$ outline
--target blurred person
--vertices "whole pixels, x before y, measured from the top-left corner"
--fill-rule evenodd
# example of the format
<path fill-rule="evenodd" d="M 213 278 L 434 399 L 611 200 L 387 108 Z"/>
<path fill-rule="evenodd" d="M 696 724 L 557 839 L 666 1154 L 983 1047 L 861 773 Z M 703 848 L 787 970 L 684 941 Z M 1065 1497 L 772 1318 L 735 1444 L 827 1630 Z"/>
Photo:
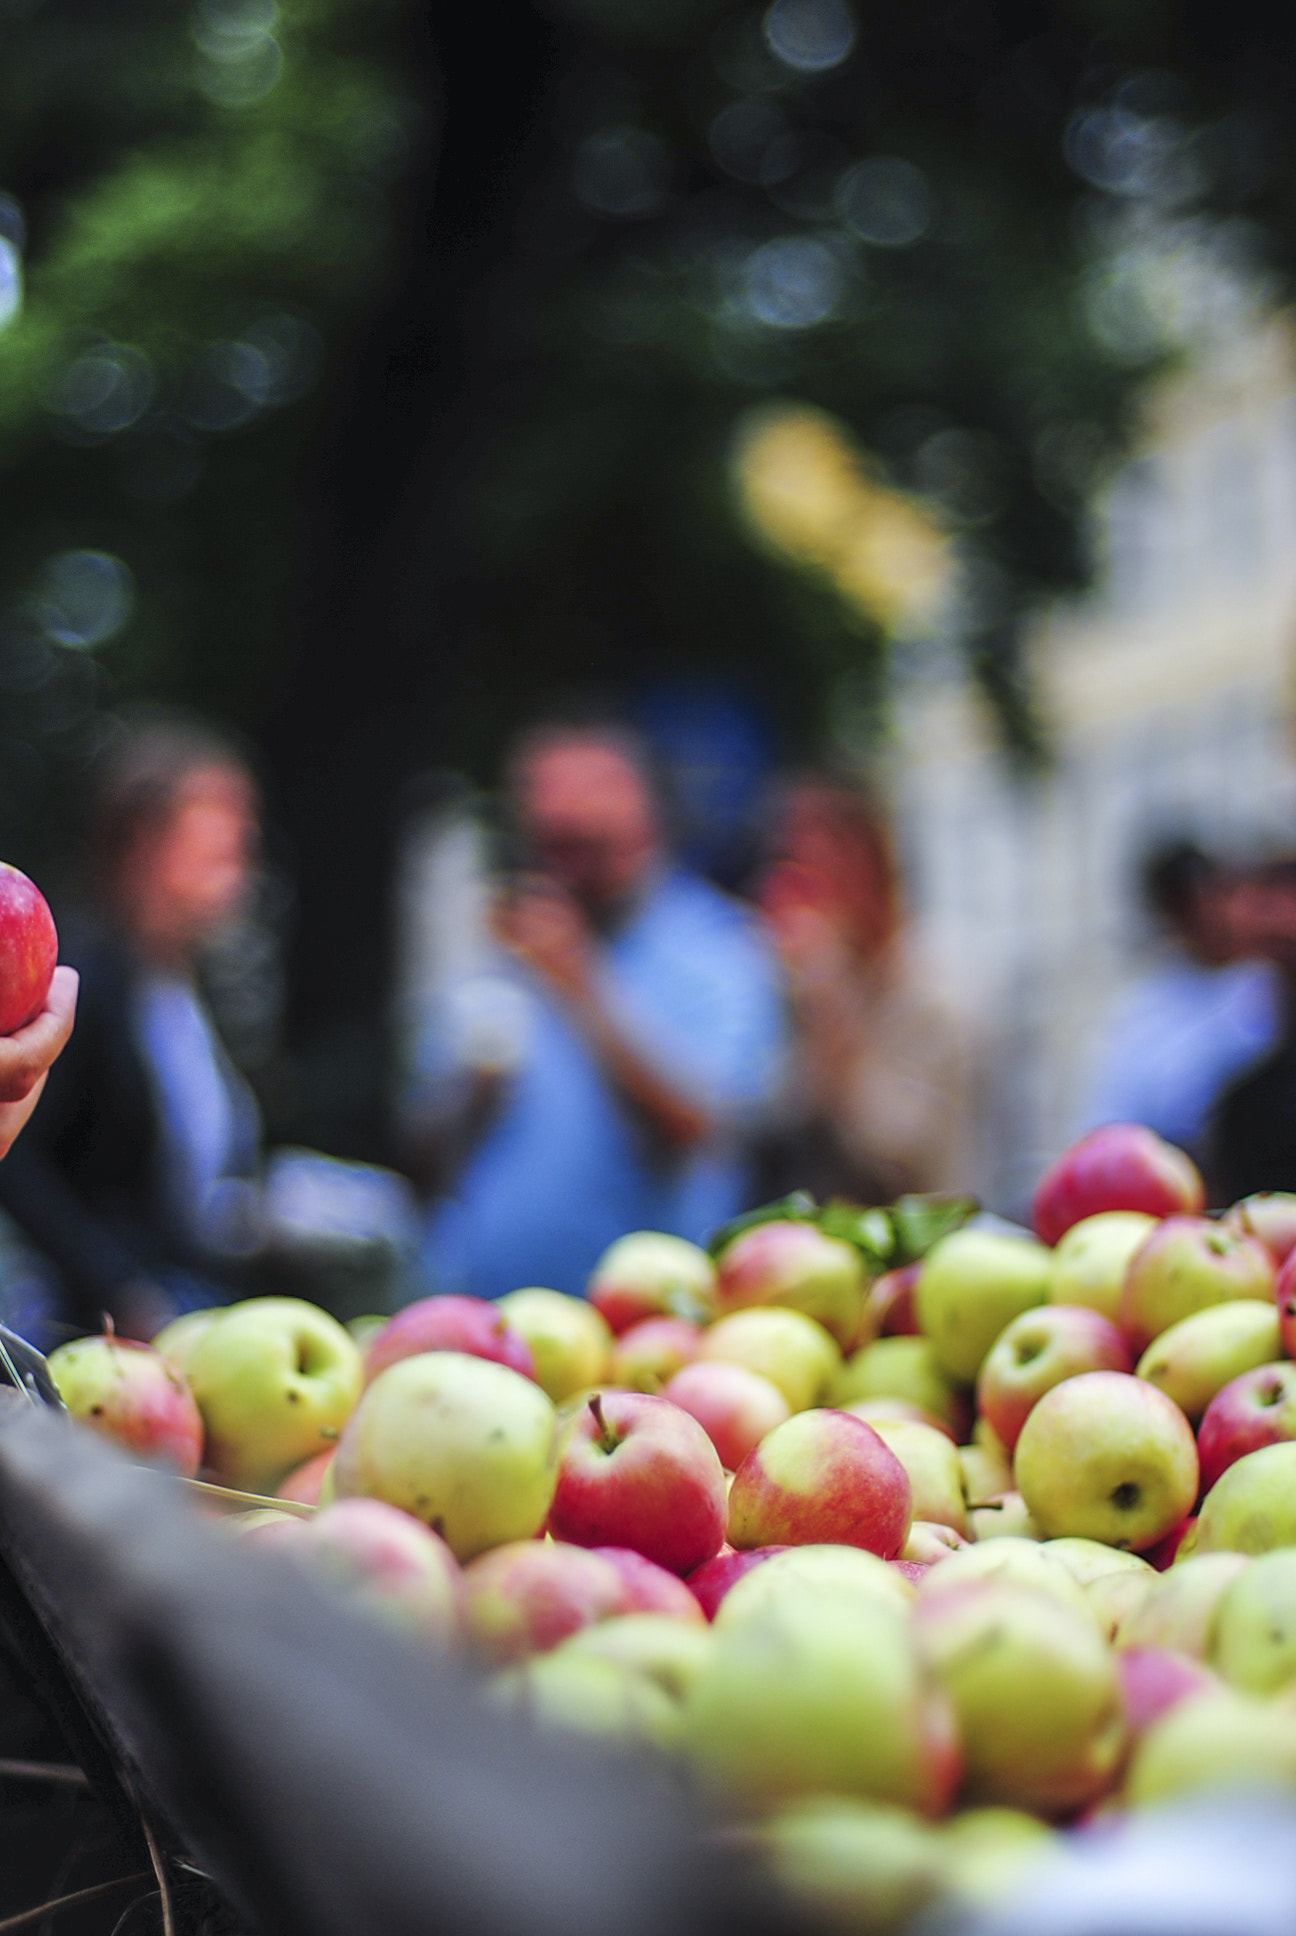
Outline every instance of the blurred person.
<path fill-rule="evenodd" d="M 1166 936 L 1168 957 L 1129 989 L 1102 1030 L 1093 1080 L 1079 1127 L 1084 1131 L 1110 1121 L 1138 1121 L 1194 1155 L 1202 1152 L 1213 1106 L 1229 1084 L 1276 1045 L 1281 1028 L 1281 986 L 1273 962 L 1260 958 L 1257 933 L 1240 919 L 1241 876 L 1187 840 L 1153 849 L 1140 870 L 1143 896 Z"/>
<path fill-rule="evenodd" d="M 1233 917 L 1242 947 L 1272 967 L 1276 984 L 1274 1037 L 1264 1055 L 1224 1089 L 1212 1112 L 1203 1159 L 1210 1202 L 1223 1207 L 1254 1191 L 1296 1190 L 1296 863 L 1293 859 L 1258 868 L 1242 879 L 1234 893 Z"/>
<path fill-rule="evenodd" d="M 425 1010 L 406 1113 L 414 1166 L 433 1192 L 424 1262 L 433 1288 L 497 1296 L 532 1282 L 579 1294 L 603 1248 L 629 1230 L 650 1227 L 700 1241 L 748 1202 L 747 1127 L 771 1089 L 782 1043 L 782 1004 L 776 966 L 746 909 L 672 861 L 652 780 L 637 741 L 614 728 L 557 725 L 534 728 L 515 749 L 507 778 L 524 865 L 496 891 L 492 935 L 475 967 L 450 980 Z"/>
<path fill-rule="evenodd" d="M 74 1027 L 79 983 L 76 971 L 66 965 L 56 967 L 42 1011 L 14 1034 L 0 1038 L 0 1159 L 5 1156 L 38 1104 L 51 1068 L 65 1047 Z"/>
<path fill-rule="evenodd" d="M 239 911 L 248 888 L 258 829 L 257 793 L 250 771 L 233 747 L 205 728 L 167 721 L 126 729 L 104 758 L 93 815 L 90 848 L 95 905 L 89 919 L 65 925 L 65 950 L 81 973 L 80 1023 L 36 1107 L 26 1136 L 0 1174 L 0 1202 L 57 1275 L 56 1316 L 80 1328 L 97 1327 L 105 1311 L 126 1334 L 147 1336 L 179 1308 L 217 1301 L 229 1291 L 231 1268 L 254 1247 L 251 1181 L 259 1155 L 259 1120 L 252 1094 L 225 1052 L 197 985 L 201 950 Z"/>
<path fill-rule="evenodd" d="M 888 829 L 878 808 L 855 788 L 828 779 L 802 778 L 785 787 L 773 810 L 772 859 L 757 884 L 756 899 L 788 978 L 796 1041 L 774 1131 L 765 1139 L 759 1187 L 769 1197 L 801 1186 L 821 1198 L 838 1195 L 883 1203 L 906 1191 L 966 1190 L 977 1175 L 978 1058 L 967 1022 L 918 968 L 903 926 L 898 874 Z"/>

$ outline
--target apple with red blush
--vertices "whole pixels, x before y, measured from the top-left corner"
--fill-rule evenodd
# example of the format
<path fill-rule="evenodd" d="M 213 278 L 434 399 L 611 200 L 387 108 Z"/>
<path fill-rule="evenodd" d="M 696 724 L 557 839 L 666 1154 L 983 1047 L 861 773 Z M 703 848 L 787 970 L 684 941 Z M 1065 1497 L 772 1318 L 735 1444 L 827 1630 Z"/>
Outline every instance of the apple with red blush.
<path fill-rule="evenodd" d="M 556 1481 L 547 1526 L 554 1538 L 586 1547 L 626 1546 L 680 1576 L 688 1574 L 717 1553 L 725 1537 L 727 1506 L 725 1474 L 713 1444 L 697 1421 L 660 1395 L 610 1390 L 594 1396 L 566 1422 L 559 1442 Z"/>
<path fill-rule="evenodd" d="M 915 1307 L 915 1291 L 922 1263 L 916 1262 L 887 1271 L 874 1280 L 866 1296 L 855 1349 L 879 1337 L 921 1335 L 921 1330 Z"/>
<path fill-rule="evenodd" d="M 724 1247 L 717 1262 L 717 1298 L 720 1312 L 772 1305 L 799 1310 L 823 1325 L 843 1349 L 851 1343 L 859 1326 L 865 1278 L 861 1254 L 853 1244 L 827 1235 L 811 1223 L 793 1220 L 776 1220 L 755 1225 L 736 1236 Z"/>
<path fill-rule="evenodd" d="M 1275 1295 L 1279 1316 L 1279 1334 L 1282 1348 L 1289 1358 L 1296 1358 L 1296 1254 L 1286 1260 L 1278 1270 L 1275 1285 Z"/>
<path fill-rule="evenodd" d="M 1226 1469 L 1247 1454 L 1273 1444 L 1296 1439 L 1296 1363 L 1284 1360 L 1244 1372 L 1224 1386 L 1209 1403 L 1197 1431 L 1202 1493 L 1208 1492 Z"/>
<path fill-rule="evenodd" d="M 436 1351 L 452 1351 L 503 1365 L 529 1378 L 534 1378 L 534 1363 L 530 1347 L 493 1302 L 483 1298 L 444 1293 L 415 1301 L 387 1321 L 369 1340 L 363 1353 L 366 1386 L 388 1366 L 413 1356 Z"/>
<path fill-rule="evenodd" d="M 22 871 L 0 861 L 0 1035 L 12 1035 L 32 1021 L 43 1011 L 57 963 L 58 939 L 50 909 L 39 889 Z"/>
<path fill-rule="evenodd" d="M 319 1506 L 324 1478 L 334 1455 L 334 1448 L 331 1447 L 310 1457 L 288 1474 L 275 1490 L 275 1497 L 311 1506 Z"/>
<path fill-rule="evenodd" d="M 1115 1658 L 1122 1691 L 1127 1722 L 1132 1736 L 1136 1739 L 1161 1715 L 1185 1699 L 1218 1688 L 1218 1677 L 1201 1662 L 1166 1648 L 1149 1646 L 1117 1649 Z"/>
<path fill-rule="evenodd" d="M 607 1546 L 588 1549 L 613 1566 L 621 1577 L 625 1594 L 624 1612 L 666 1615 L 695 1623 L 702 1618 L 698 1602 L 688 1583 L 638 1552 L 628 1548 Z"/>
<path fill-rule="evenodd" d="M 171 1467 L 186 1477 L 193 1477 L 201 1465 L 205 1437 L 202 1415 L 184 1378 L 152 1346 L 106 1333 L 65 1342 L 50 1354 L 47 1369 L 63 1403 L 74 1418 L 137 1457 Z"/>
<path fill-rule="evenodd" d="M 1111 1211 L 1138 1211 L 1159 1218 L 1179 1213 L 1199 1214 L 1205 1206 L 1205 1192 L 1201 1175 L 1189 1156 L 1142 1125 L 1114 1122 L 1088 1133 L 1070 1146 L 1046 1170 L 1036 1189 L 1032 1209 L 1032 1225 L 1042 1242 L 1054 1246 L 1074 1224 L 1093 1215 Z"/>
<path fill-rule="evenodd" d="M 697 1600 L 707 1620 L 713 1620 L 717 1610 L 730 1589 L 750 1571 L 778 1553 L 790 1550 L 788 1546 L 778 1544 L 739 1552 L 727 1546 L 719 1553 L 687 1576 L 687 1585 Z"/>
<path fill-rule="evenodd" d="M 622 1333 L 615 1341 L 611 1357 L 610 1382 L 630 1390 L 657 1393 L 685 1366 L 692 1363 L 700 1347 L 704 1333 L 698 1324 L 688 1319 L 675 1317 L 657 1317 L 643 1320 Z"/>
<path fill-rule="evenodd" d="M 861 1547 L 887 1560 L 900 1556 L 912 1520 L 912 1484 L 902 1462 L 867 1421 L 832 1408 L 799 1412 L 770 1433 L 735 1473 L 729 1500 L 729 1541 L 739 1550 L 774 1545 L 838 1544 Z"/>
<path fill-rule="evenodd" d="M 587 1284 L 587 1297 L 616 1337 L 651 1316 L 677 1316 L 704 1323 L 715 1315 L 716 1303 L 716 1268 L 705 1250 L 682 1238 L 662 1232 L 637 1231 L 616 1240 L 600 1257 Z"/>
<path fill-rule="evenodd" d="M 744 1366 L 717 1360 L 695 1362 L 679 1370 L 663 1388 L 662 1395 L 697 1420 L 710 1437 L 726 1470 L 735 1472 L 749 1453 L 757 1447 L 766 1434 L 791 1416 L 787 1401 L 772 1381 Z"/>
<path fill-rule="evenodd" d="M 629 1610 L 629 1595 L 620 1569 L 608 1558 L 580 1546 L 555 1540 L 510 1542 L 475 1557 L 463 1570 L 465 1632 L 474 1653 L 491 1666 L 502 1666 L 549 1650 L 578 1629 Z"/>
<path fill-rule="evenodd" d="M 1240 1200 L 1229 1208 L 1223 1220 L 1227 1226 L 1262 1241 L 1277 1266 L 1281 1267 L 1296 1248 L 1296 1193 L 1283 1191 L 1256 1193 Z"/>
<path fill-rule="evenodd" d="M 1024 1312 L 1006 1326 L 983 1362 L 977 1380 L 977 1407 L 1010 1455 L 1030 1412 L 1044 1393 L 1068 1378 L 1084 1372 L 1104 1370 L 1129 1373 L 1133 1368 L 1128 1347 L 1114 1323 L 1090 1307 L 1047 1304 Z"/>

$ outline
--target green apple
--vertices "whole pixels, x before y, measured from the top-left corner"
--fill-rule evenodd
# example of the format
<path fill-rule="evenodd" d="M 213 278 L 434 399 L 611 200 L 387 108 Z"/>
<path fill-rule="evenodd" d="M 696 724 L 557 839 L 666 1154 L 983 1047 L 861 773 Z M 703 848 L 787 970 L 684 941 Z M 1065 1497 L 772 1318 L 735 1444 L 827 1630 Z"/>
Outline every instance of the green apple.
<path fill-rule="evenodd" d="M 526 1287 L 499 1298 L 497 1308 L 528 1345 L 534 1361 L 536 1382 L 556 1404 L 609 1378 L 613 1337 L 604 1319 L 586 1300 L 541 1287 Z"/>
<path fill-rule="evenodd" d="M 923 1260 L 915 1293 L 915 1311 L 923 1333 L 931 1342 L 938 1363 L 950 1378 L 971 1384 L 997 1337 L 1016 1316 L 1048 1300 L 1052 1275 L 1052 1253 L 1036 1241 L 966 1227 L 940 1240 Z"/>
<path fill-rule="evenodd" d="M 668 1750 L 675 1748 L 680 1728 L 679 1705 L 648 1677 L 608 1659 L 576 1652 L 566 1645 L 494 1676 L 487 1684 L 487 1695 L 499 1704 L 510 1707 L 541 1729 L 572 1732 L 638 1747 L 649 1745 Z"/>
<path fill-rule="evenodd" d="M 901 1929 L 944 1896 L 946 1864 L 940 1831 L 901 1808 L 830 1797 L 814 1798 L 778 1811 L 755 1828 L 752 1839 L 785 1890 L 825 1925 L 873 1935 Z"/>
<path fill-rule="evenodd" d="M 910 1481 L 913 1518 L 946 1525 L 965 1535 L 967 1530 L 967 1504 L 963 1489 L 963 1477 L 958 1451 L 944 1432 L 920 1422 L 876 1420 L 872 1427 L 902 1463 Z"/>
<path fill-rule="evenodd" d="M 1063 1235 L 1054 1251 L 1049 1301 L 1060 1304 L 1088 1306 L 1115 1322 L 1119 1316 L 1121 1292 L 1128 1261 L 1155 1227 L 1158 1219 L 1137 1211 L 1106 1211 L 1080 1220 Z"/>
<path fill-rule="evenodd" d="M 1005 1805 L 1049 1816 L 1072 1813 L 1098 1798 L 1114 1781 L 1127 1740 L 1122 1694 L 1114 1657 L 1087 1611 L 1075 1613 L 1057 1598 L 988 1578 L 957 1591 L 920 1592 L 915 1624 L 923 1652 L 953 1704 L 964 1756 L 963 1794 L 969 1801 Z M 947 1573 L 965 1557 L 957 1554 L 927 1577 L 934 1580 Z"/>
<path fill-rule="evenodd" d="M 958 1776 L 958 1752 L 950 1708 L 923 1665 L 906 1610 L 864 1597 L 825 1596 L 767 1606 L 759 1616 L 714 1627 L 715 1651 L 684 1699 L 683 1748 L 697 1775 L 722 1793 L 765 1805 L 830 1794 L 902 1805 L 923 1813 L 940 1814 L 948 1803 Z M 753 1578 L 777 1563 L 776 1558 L 746 1577 Z"/>
<path fill-rule="evenodd" d="M 970 1542 L 946 1524 L 916 1520 L 911 1525 L 909 1535 L 899 1557 L 909 1564 L 932 1565 L 947 1558 L 950 1553 L 961 1549 Z"/>
<path fill-rule="evenodd" d="M 782 1393 L 792 1412 L 800 1412 L 822 1403 L 842 1361 L 835 1342 L 821 1324 L 799 1312 L 781 1308 L 769 1307 L 736 1312 L 719 1320 L 704 1333 L 697 1354 L 700 1361 L 718 1360 L 742 1365 L 768 1378 Z"/>
<path fill-rule="evenodd" d="M 1135 1747 L 1125 1783 L 1125 1798 L 1135 1806 L 1159 1803 L 1196 1790 L 1221 1791 L 1231 1786 L 1253 1788 L 1259 1785 L 1296 1786 L 1296 1729 L 1289 1714 L 1230 1688 L 1212 1689 L 1178 1702 L 1150 1725 Z"/>
<path fill-rule="evenodd" d="M 1121 1648 L 1158 1648 L 1204 1661 L 1218 1603 L 1227 1589 L 1250 1562 L 1239 1553 L 1197 1554 L 1176 1562 L 1150 1586 L 1141 1602 L 1129 1612 L 1116 1633 L 1116 1645 Z"/>
<path fill-rule="evenodd" d="M 939 1834 L 947 1868 L 947 1880 L 951 1895 L 974 1906 L 993 1906 L 1006 1897 L 1059 1848 L 1059 1836 L 1035 1815 L 1011 1808 L 988 1807 L 963 1810 L 940 1827 Z"/>
<path fill-rule="evenodd" d="M 722 1600 L 714 1618 L 714 1629 L 725 1630 L 772 1614 L 791 1622 L 813 1622 L 816 1608 L 828 1602 L 875 1604 L 879 1602 L 901 1614 L 914 1604 L 914 1589 L 895 1567 L 860 1548 L 834 1545 L 807 1545 L 779 1551 L 737 1580 Z"/>
<path fill-rule="evenodd" d="M 1198 1457 L 1192 1432 L 1181 1410 L 1156 1387 L 1128 1373 L 1096 1370 L 1070 1378 L 1044 1394 L 1027 1417 L 1014 1452 L 1014 1475 L 1027 1507 L 1047 1537 L 1078 1536 L 1137 1551 L 1153 1546 L 1191 1510 L 1198 1490 Z"/>
<path fill-rule="evenodd" d="M 1128 1573 L 1150 1581 L 1158 1576 L 1146 1560 L 1133 1553 L 1088 1538 L 1065 1537 L 1048 1540 L 1040 1549 L 1050 1559 L 1061 1563 L 1081 1587 L 1085 1588 L 1096 1579 L 1118 1573 Z"/>
<path fill-rule="evenodd" d="M 562 1651 L 607 1660 L 620 1668 L 647 1678 L 674 1701 L 681 1701 L 711 1658 L 714 1642 L 712 1631 L 705 1623 L 694 1624 L 663 1613 L 632 1613 L 581 1630 L 562 1643 Z"/>
<path fill-rule="evenodd" d="M 335 1319 L 307 1302 L 291 1298 L 262 1298 L 226 1307 L 194 1338 L 185 1353 L 185 1374 L 207 1429 L 207 1463 L 221 1479 L 237 1487 L 269 1492 L 296 1466 L 334 1443 L 356 1404 L 364 1380 L 359 1348 Z"/>
<path fill-rule="evenodd" d="M 535 1383 L 505 1366 L 464 1354 L 434 1351 L 398 1361 L 380 1373 L 368 1387 L 343 1432 L 329 1471 L 337 1497 L 373 1496 L 408 1511 L 440 1533 L 461 1562 L 506 1542 L 531 1539 L 544 1525 L 555 1486 L 557 1421 L 554 1405 Z"/>
<path fill-rule="evenodd" d="M 1212 1399 L 1227 1384 L 1242 1373 L 1274 1362 L 1282 1357 L 1278 1311 L 1275 1303 L 1249 1299 L 1216 1304 L 1182 1319 L 1162 1332 L 1147 1348 L 1137 1366 L 1137 1373 L 1171 1397 L 1193 1424 L 1197 1424 Z"/>
<path fill-rule="evenodd" d="M 1096 1624 L 1081 1586 L 1062 1562 L 1050 1557 L 1046 1548 L 1031 1540 L 1007 1535 L 985 1540 L 954 1553 L 920 1583 L 919 1600 L 989 1582 L 1041 1595 L 1065 1607 L 1073 1616 Z"/>
<path fill-rule="evenodd" d="M 1146 1598 L 1158 1577 L 1154 1569 L 1149 1568 L 1147 1575 L 1124 1572 L 1104 1574 L 1086 1583 L 1083 1590 L 1105 1638 L 1111 1641 Z"/>
<path fill-rule="evenodd" d="M 1262 1242 L 1205 1217 L 1177 1215 L 1164 1218 L 1130 1260 L 1122 1290 L 1119 1323 L 1133 1351 L 1141 1352 L 1172 1325 L 1201 1310 L 1235 1299 L 1256 1299 L 1273 1305 L 1276 1267 Z"/>
<path fill-rule="evenodd" d="M 939 1367 L 931 1341 L 919 1336 L 884 1337 L 854 1353 L 844 1365 L 837 1366 L 829 1397 L 831 1404 L 844 1409 L 858 1402 L 889 1398 L 906 1401 L 949 1425 L 957 1435 L 965 1429 L 971 1416 L 968 1395 Z"/>
<path fill-rule="evenodd" d="M 1217 1603 L 1206 1657 L 1228 1683 L 1243 1691 L 1260 1695 L 1272 1693 L 1296 1680 L 1296 1547 L 1273 1550 L 1254 1559 L 1227 1587 Z"/>
<path fill-rule="evenodd" d="M 194 1344 L 221 1315 L 223 1307 L 213 1307 L 183 1314 L 173 1320 L 156 1333 L 152 1341 L 153 1348 L 177 1371 L 184 1376 L 188 1354 Z"/>
<path fill-rule="evenodd" d="M 1256 1555 L 1296 1543 L 1296 1441 L 1282 1441 L 1246 1454 L 1224 1471 L 1204 1499 L 1197 1523 L 1195 1551 L 1200 1554 L 1227 1551 Z"/>
<path fill-rule="evenodd" d="M 1043 1540 L 1043 1533 L 1029 1511 L 1020 1493 L 1011 1489 L 995 1499 L 986 1500 L 969 1508 L 969 1538 L 978 1544 L 998 1537 L 1016 1537 L 1035 1542 Z"/>
<path fill-rule="evenodd" d="M 965 1495 L 970 1504 L 975 1505 L 1000 1498 L 1014 1487 L 1011 1457 L 993 1433 L 974 1443 L 957 1449 Z"/>

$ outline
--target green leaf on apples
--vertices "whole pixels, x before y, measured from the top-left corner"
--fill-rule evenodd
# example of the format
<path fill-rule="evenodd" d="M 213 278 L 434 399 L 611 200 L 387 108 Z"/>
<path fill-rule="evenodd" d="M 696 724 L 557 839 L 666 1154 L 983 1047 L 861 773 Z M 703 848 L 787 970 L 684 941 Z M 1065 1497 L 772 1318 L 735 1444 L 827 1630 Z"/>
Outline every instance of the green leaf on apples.
<path fill-rule="evenodd" d="M 708 1253 L 716 1259 L 737 1236 L 764 1223 L 798 1220 L 816 1225 L 825 1235 L 852 1243 L 859 1251 L 871 1275 L 918 1261 L 939 1240 L 966 1223 L 981 1207 L 973 1196 L 906 1193 L 889 1206 L 869 1206 L 838 1198 L 821 1207 L 807 1191 L 797 1191 L 757 1208 L 723 1225 L 710 1239 Z"/>
<path fill-rule="evenodd" d="M 714 1260 L 737 1237 L 752 1228 L 769 1222 L 792 1221 L 817 1222 L 819 1213 L 815 1198 L 807 1192 L 798 1190 L 786 1196 L 745 1213 L 719 1227 L 707 1244 L 708 1253 Z"/>
<path fill-rule="evenodd" d="M 980 1209 L 979 1201 L 973 1195 L 929 1194 L 904 1194 L 892 1205 L 890 1213 L 896 1237 L 896 1251 L 892 1261 L 895 1266 L 916 1262 L 939 1241 L 968 1222 Z"/>

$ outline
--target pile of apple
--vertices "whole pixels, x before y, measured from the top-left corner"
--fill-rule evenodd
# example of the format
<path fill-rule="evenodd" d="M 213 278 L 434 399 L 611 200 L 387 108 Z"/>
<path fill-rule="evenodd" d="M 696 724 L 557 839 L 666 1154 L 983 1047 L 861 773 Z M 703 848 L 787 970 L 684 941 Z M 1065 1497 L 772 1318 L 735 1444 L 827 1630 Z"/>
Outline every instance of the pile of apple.
<path fill-rule="evenodd" d="M 485 1673 L 487 1694 L 545 1725 L 649 1744 L 685 1765 L 793 1887 L 853 1930 L 887 1930 L 934 1900 L 979 1900 L 1014 1883 L 1048 1851 L 1058 1826 L 1232 1779 L 1296 1784 L 1296 1195 L 1254 1197 L 1211 1219 L 1189 1158 L 1138 1126 L 1112 1125 L 1079 1141 L 1042 1178 L 1030 1234 L 971 1221 L 970 1201 L 907 1199 L 884 1211 L 792 1198 L 732 1227 L 710 1253 L 657 1232 L 627 1235 L 603 1256 L 583 1300 L 528 1287 L 497 1302 L 432 1296 L 355 1336 L 307 1303 L 266 1298 L 177 1320 L 147 1348 L 104 1337 L 60 1347 L 50 1366 L 70 1411 L 140 1452 L 255 1493 L 318 1506 L 310 1519 L 267 1507 L 242 1522 L 248 1538 L 279 1549 L 441 1649 L 459 1648 Z"/>

